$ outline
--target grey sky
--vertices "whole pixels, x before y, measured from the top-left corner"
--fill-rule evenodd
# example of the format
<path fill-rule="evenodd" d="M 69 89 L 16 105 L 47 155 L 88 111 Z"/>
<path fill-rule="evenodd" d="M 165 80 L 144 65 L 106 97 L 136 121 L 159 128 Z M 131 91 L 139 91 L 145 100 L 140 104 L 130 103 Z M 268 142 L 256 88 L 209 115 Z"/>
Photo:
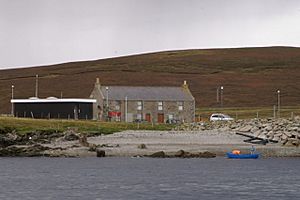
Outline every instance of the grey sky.
<path fill-rule="evenodd" d="M 0 0 L 0 69 L 11 67 L 44 65 L 71 61 L 96 59 L 149 52 L 178 49 L 259 46 L 300 46 L 300 0 L 294 0 Z"/>

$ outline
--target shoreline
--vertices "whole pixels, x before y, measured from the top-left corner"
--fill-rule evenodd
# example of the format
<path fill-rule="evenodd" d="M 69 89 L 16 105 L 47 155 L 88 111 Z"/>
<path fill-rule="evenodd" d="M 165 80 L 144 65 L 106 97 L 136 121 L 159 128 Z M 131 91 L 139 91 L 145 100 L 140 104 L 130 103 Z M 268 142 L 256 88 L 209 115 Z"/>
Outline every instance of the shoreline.
<path fill-rule="evenodd" d="M 219 156 L 225 157 L 226 152 L 230 152 L 235 149 L 239 150 L 243 153 L 249 153 L 253 145 L 261 157 L 300 157 L 300 148 L 293 146 L 283 146 L 279 143 L 262 145 L 254 145 L 243 141 L 247 138 L 225 129 L 214 129 L 216 130 L 194 131 L 147 131 L 143 130 L 137 131 L 128 130 L 112 134 L 89 137 L 83 134 L 79 134 L 75 132 L 70 132 L 62 136 L 42 142 L 39 142 L 30 140 L 27 144 L 23 145 L 12 144 L 0 150 L 0 156 L 5 157 L 31 157 L 35 156 L 56 157 L 133 157 L 151 157 L 151 155 L 159 152 L 165 155 L 160 157 L 178 157 L 178 153 L 184 152 L 183 158 L 204 158 Z M 101 156 L 97 155 L 101 151 Z"/>
<path fill-rule="evenodd" d="M 49 147 L 59 147 L 66 148 L 66 150 L 62 150 L 48 152 L 54 156 L 57 154 L 61 155 L 79 157 L 92 157 L 96 156 L 96 151 L 89 151 L 90 147 L 95 147 L 100 150 L 105 151 L 105 156 L 116 157 L 139 157 L 148 156 L 154 153 L 162 151 L 168 155 L 172 156 L 181 150 L 194 154 L 197 153 L 210 152 L 216 154 L 216 156 L 225 156 L 226 152 L 229 152 L 235 149 L 241 150 L 241 153 L 249 153 L 249 152 L 253 144 L 242 142 L 245 138 L 228 131 L 218 130 L 213 130 L 209 131 L 187 131 L 183 132 L 177 131 L 125 131 L 112 134 L 87 138 L 88 147 L 81 146 L 73 148 L 67 148 L 80 144 L 76 141 L 62 142 L 60 141 L 52 143 Z M 261 157 L 300 157 L 300 147 L 287 147 L 280 144 L 268 144 L 266 145 L 253 145 L 258 153 L 260 153 Z M 140 148 L 142 144 L 144 148 Z"/>

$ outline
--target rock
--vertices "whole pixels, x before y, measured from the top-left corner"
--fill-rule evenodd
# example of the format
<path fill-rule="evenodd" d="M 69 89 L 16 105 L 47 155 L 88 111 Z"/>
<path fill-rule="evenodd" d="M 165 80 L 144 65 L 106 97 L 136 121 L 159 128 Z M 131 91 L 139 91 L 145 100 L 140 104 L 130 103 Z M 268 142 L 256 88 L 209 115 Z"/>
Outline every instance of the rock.
<path fill-rule="evenodd" d="M 25 146 L 19 146 L 13 145 L 5 148 L 1 148 L 0 151 L 0 156 L 22 156 L 30 157 L 37 156 L 43 156 L 43 153 L 45 150 L 49 150 L 50 148 L 39 145 L 35 144 L 37 145 Z"/>
<path fill-rule="evenodd" d="M 282 135 L 282 133 L 277 133 L 273 136 L 276 137 L 281 137 Z"/>
<path fill-rule="evenodd" d="M 176 157 L 183 157 L 184 156 L 186 152 L 184 150 L 180 150 L 178 151 L 173 155 Z"/>
<path fill-rule="evenodd" d="M 165 158 L 166 156 L 165 152 L 163 151 L 159 151 L 154 153 L 150 155 L 149 156 L 149 157 L 156 158 Z"/>
<path fill-rule="evenodd" d="M 292 135 L 290 132 L 286 131 L 284 133 L 287 137 L 291 137 Z"/>
<path fill-rule="evenodd" d="M 277 141 L 277 142 L 281 139 L 279 137 L 275 136 L 274 136 L 272 140 Z"/>
<path fill-rule="evenodd" d="M 208 151 L 196 153 L 193 153 L 187 152 L 183 150 L 181 150 L 177 151 L 174 155 L 174 157 L 183 158 L 211 158 L 216 157 L 216 154 L 214 153 L 208 152 Z"/>
<path fill-rule="evenodd" d="M 79 142 L 82 146 L 89 147 L 89 143 L 87 141 L 87 136 L 83 134 L 79 137 Z"/>
<path fill-rule="evenodd" d="M 120 147 L 120 145 L 118 144 L 102 144 L 98 146 L 101 146 L 99 147 L 113 148 Z"/>
<path fill-rule="evenodd" d="M 216 154 L 211 152 L 206 151 L 206 152 L 199 153 L 199 157 L 204 158 L 212 158 L 216 157 Z"/>
<path fill-rule="evenodd" d="M 285 146 L 297 146 L 297 148 L 300 144 L 300 140 L 292 138 L 293 139 L 288 139 L 288 140 L 285 144 Z"/>
<path fill-rule="evenodd" d="M 281 140 L 286 140 L 288 138 L 287 135 L 283 134 L 281 136 Z"/>
<path fill-rule="evenodd" d="M 15 143 L 14 140 L 12 140 L 6 137 L 6 135 L 2 135 L 1 133 L 0 138 L 0 147 L 6 147 L 14 144 Z"/>
<path fill-rule="evenodd" d="M 249 132 L 252 128 L 252 126 L 251 125 L 247 125 L 239 129 L 239 131 L 244 132 Z"/>
<path fill-rule="evenodd" d="M 96 152 L 97 149 L 97 145 L 93 144 L 90 144 L 89 147 L 88 151 L 95 152 Z"/>
<path fill-rule="evenodd" d="M 272 130 L 272 126 L 271 125 L 267 125 L 265 129 L 267 131 L 271 131 Z"/>
<path fill-rule="evenodd" d="M 105 157 L 106 155 L 105 156 L 105 151 L 101 149 L 97 148 L 96 151 L 97 158 L 98 157 Z"/>
<path fill-rule="evenodd" d="M 63 139 L 66 141 L 70 141 L 79 140 L 79 137 L 76 133 L 72 132 L 68 132 L 64 135 Z"/>
<path fill-rule="evenodd" d="M 260 136 L 261 132 L 262 134 L 261 130 L 257 130 L 256 133 L 255 131 L 253 135 L 256 137 Z"/>
<path fill-rule="evenodd" d="M 140 149 L 146 149 L 146 145 L 144 144 L 139 144 L 138 147 Z"/>

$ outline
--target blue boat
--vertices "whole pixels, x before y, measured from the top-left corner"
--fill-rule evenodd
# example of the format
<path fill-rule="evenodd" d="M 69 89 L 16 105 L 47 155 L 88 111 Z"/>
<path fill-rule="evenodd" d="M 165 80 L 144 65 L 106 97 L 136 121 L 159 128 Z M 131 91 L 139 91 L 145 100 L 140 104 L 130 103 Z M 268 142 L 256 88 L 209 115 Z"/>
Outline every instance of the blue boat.
<path fill-rule="evenodd" d="M 256 159 L 260 156 L 259 155 L 258 153 L 246 154 L 236 154 L 229 152 L 226 153 L 226 154 L 228 158 L 233 159 Z"/>

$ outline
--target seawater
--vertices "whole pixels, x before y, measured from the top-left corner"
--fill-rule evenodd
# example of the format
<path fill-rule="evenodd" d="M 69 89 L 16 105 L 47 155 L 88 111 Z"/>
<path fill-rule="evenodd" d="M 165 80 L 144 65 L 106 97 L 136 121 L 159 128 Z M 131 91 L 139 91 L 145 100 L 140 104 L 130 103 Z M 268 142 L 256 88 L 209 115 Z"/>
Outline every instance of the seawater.
<path fill-rule="evenodd" d="M 214 199 L 257 199 L 261 200 L 276 199 L 300 199 L 300 158 L 275 158 L 251 160 L 231 160 L 224 158 L 200 159 L 181 159 L 121 158 L 109 157 L 107 158 L 0 158 L 0 200 L 20 199 L 24 200 L 29 199 L 56 199 L 60 200 L 71 199 L 103 200 L 134 199 L 161 199 L 165 200 L 172 199 L 199 199 L 203 200 Z"/>

